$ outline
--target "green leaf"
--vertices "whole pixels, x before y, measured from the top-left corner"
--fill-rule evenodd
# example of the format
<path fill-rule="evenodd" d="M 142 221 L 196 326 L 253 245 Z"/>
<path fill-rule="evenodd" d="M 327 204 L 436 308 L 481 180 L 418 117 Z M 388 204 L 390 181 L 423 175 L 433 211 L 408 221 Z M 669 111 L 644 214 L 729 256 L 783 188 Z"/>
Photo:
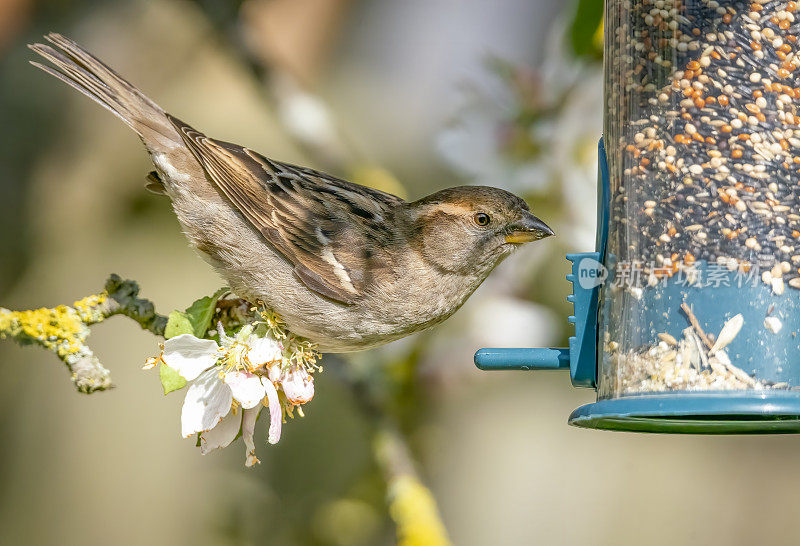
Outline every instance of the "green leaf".
<path fill-rule="evenodd" d="M 230 290 L 226 287 L 218 290 L 211 296 L 204 297 L 197 300 L 187 309 L 185 313 L 191 325 L 192 331 L 188 333 L 192 333 L 199 338 L 204 338 L 211 325 L 212 320 L 215 312 L 217 302 L 220 297 Z"/>
<path fill-rule="evenodd" d="M 173 311 L 169 314 L 164 336 L 167 339 L 183 334 L 194 334 L 194 329 L 189 317 L 186 313 L 179 311 Z"/>
<path fill-rule="evenodd" d="M 578 0 L 575 15 L 569 31 L 569 39 L 572 51 L 577 57 L 587 57 L 597 59 L 602 59 L 602 42 L 597 38 L 602 34 L 603 0 Z"/>
<path fill-rule="evenodd" d="M 160 378 L 163 390 L 165 395 L 185 387 L 187 383 L 186 379 L 179 375 L 177 371 L 167 365 L 162 363 L 160 367 Z"/>

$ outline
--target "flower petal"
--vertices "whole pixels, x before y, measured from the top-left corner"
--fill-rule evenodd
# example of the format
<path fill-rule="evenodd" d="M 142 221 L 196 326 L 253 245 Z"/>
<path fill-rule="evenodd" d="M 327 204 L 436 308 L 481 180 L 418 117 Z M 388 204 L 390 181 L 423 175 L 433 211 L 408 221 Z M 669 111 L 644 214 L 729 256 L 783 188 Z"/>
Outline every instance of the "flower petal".
<path fill-rule="evenodd" d="M 214 340 L 200 339 L 190 334 L 181 334 L 165 341 L 162 359 L 167 365 L 177 371 L 181 376 L 190 381 L 198 377 L 202 372 L 215 364 L 217 360 L 219 346 Z"/>
<path fill-rule="evenodd" d="M 280 440 L 282 423 L 282 410 L 277 391 L 270 380 L 262 377 L 262 382 L 265 388 L 269 405 L 270 419 L 270 423 L 268 435 L 268 443 L 275 444 Z"/>
<path fill-rule="evenodd" d="M 263 400 L 266 395 L 265 388 L 259 377 L 250 373 L 235 371 L 231 371 L 224 375 L 224 382 L 230 387 L 234 399 L 238 401 L 245 410 L 256 406 Z"/>
<path fill-rule="evenodd" d="M 151 357 L 147 359 L 145 363 L 142 367 L 143 370 L 149 370 L 154 368 L 160 361 L 160 357 Z"/>
<path fill-rule="evenodd" d="M 210 430 L 200 433 L 200 452 L 204 455 L 219 448 L 227 447 L 236 437 L 239 431 L 242 421 L 242 414 L 231 411 L 224 417 L 220 423 Z"/>
<path fill-rule="evenodd" d="M 245 464 L 248 468 L 260 462 L 255 454 L 254 432 L 256 423 L 262 406 L 259 406 L 243 411 L 242 428 L 243 439 L 246 447 L 246 460 Z"/>
<path fill-rule="evenodd" d="M 287 398 L 292 404 L 299 405 L 310 401 L 314 395 L 314 388 L 313 377 L 309 375 L 305 369 L 298 367 L 291 370 L 284 375 L 281 384 L 283 391 Z"/>
<path fill-rule="evenodd" d="M 264 337 L 260 337 L 252 336 L 247 342 L 250 347 L 247 353 L 247 359 L 250 364 L 250 371 L 254 371 L 274 362 L 282 360 L 282 348 L 278 341 L 270 336 Z"/>
<path fill-rule="evenodd" d="M 269 379 L 273 382 L 279 382 L 282 375 L 282 368 L 280 364 L 275 364 L 267 368 L 268 374 Z"/>
<path fill-rule="evenodd" d="M 215 427 L 231 410 L 232 396 L 231 389 L 219 378 L 219 370 L 215 367 L 201 374 L 191 385 L 187 391 L 182 410 L 181 425 L 183 437 L 188 437 L 196 433 L 207 431 Z"/>

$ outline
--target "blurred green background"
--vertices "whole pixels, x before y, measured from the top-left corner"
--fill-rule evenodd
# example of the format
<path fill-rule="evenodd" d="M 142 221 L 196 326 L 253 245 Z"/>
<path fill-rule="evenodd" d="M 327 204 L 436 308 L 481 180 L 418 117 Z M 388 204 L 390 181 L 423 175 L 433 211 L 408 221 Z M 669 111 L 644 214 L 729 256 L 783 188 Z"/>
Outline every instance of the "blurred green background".
<path fill-rule="evenodd" d="M 394 530 L 385 509 L 383 484 L 371 453 L 370 418 L 342 376 L 361 376 L 405 434 L 425 482 L 431 487 L 454 545 L 798 544 L 800 533 L 792 518 L 800 500 L 800 468 L 793 465 L 800 443 L 796 437 L 691 437 L 635 435 L 572 429 L 565 424 L 570 410 L 593 399 L 593 391 L 571 389 L 566 374 L 480 373 L 470 359 L 478 347 L 560 345 L 569 336 L 565 252 L 593 249 L 596 143 L 602 128 L 602 79 L 598 46 L 599 1 L 536 0 L 254 0 L 60 1 L 2 0 L 0 16 L 0 305 L 21 309 L 65 303 L 99 290 L 110 271 L 137 280 L 162 313 L 185 306 L 223 284 L 186 245 L 166 200 L 143 191 L 144 175 L 152 168 L 136 137 L 112 116 L 62 84 L 29 66 L 26 45 L 51 29 L 73 37 L 119 71 L 169 111 L 216 138 L 242 143 L 274 158 L 304 164 L 416 198 L 446 186 L 475 182 L 500 186 L 524 195 L 559 236 L 526 248 L 505 262 L 451 320 L 427 333 L 349 359 L 327 358 L 306 417 L 287 424 L 280 445 L 267 447 L 260 429 L 260 467 L 244 469 L 241 444 L 205 457 L 178 434 L 181 395 L 161 396 L 157 374 L 139 369 L 157 350 L 157 340 L 121 317 L 95 327 L 91 345 L 112 372 L 117 389 L 89 396 L 76 394 L 59 360 L 41 350 L 0 342 L 0 540 L 7 544 L 150 544 L 382 545 L 394 543 Z"/>

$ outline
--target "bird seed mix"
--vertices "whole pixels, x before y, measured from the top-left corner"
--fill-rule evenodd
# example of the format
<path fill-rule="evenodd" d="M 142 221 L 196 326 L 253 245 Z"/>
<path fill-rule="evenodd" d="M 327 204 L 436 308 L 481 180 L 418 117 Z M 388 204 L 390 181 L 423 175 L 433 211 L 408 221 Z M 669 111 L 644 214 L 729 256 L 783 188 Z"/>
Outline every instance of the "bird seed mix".
<path fill-rule="evenodd" d="M 607 9 L 606 106 L 606 144 L 619 147 L 608 154 L 611 176 L 612 224 L 609 247 L 621 262 L 644 264 L 644 288 L 679 273 L 692 280 L 696 262 L 703 260 L 734 273 L 757 273 L 756 282 L 764 282 L 776 296 L 800 298 L 800 83 L 798 79 L 800 14 L 794 1 L 636 0 L 610 1 Z M 654 340 L 654 345 L 635 352 L 616 353 L 613 340 L 605 344 L 623 384 L 617 386 L 624 392 L 684 389 L 731 389 L 785 387 L 751 378 L 720 353 L 714 358 L 689 327 L 681 341 Z M 780 325 L 773 320 L 765 322 L 765 328 L 774 332 Z M 675 309 L 676 320 L 686 320 Z"/>

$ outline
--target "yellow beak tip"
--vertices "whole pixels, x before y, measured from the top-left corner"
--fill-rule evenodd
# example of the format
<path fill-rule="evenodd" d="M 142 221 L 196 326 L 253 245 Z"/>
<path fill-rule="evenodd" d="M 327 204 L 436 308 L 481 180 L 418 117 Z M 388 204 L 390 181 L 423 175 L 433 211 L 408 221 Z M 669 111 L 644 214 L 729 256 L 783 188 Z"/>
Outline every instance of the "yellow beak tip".
<path fill-rule="evenodd" d="M 507 243 L 511 243 L 518 244 L 536 241 L 540 238 L 539 234 L 533 232 L 521 231 L 520 232 L 516 232 L 506 235 L 505 239 Z"/>

